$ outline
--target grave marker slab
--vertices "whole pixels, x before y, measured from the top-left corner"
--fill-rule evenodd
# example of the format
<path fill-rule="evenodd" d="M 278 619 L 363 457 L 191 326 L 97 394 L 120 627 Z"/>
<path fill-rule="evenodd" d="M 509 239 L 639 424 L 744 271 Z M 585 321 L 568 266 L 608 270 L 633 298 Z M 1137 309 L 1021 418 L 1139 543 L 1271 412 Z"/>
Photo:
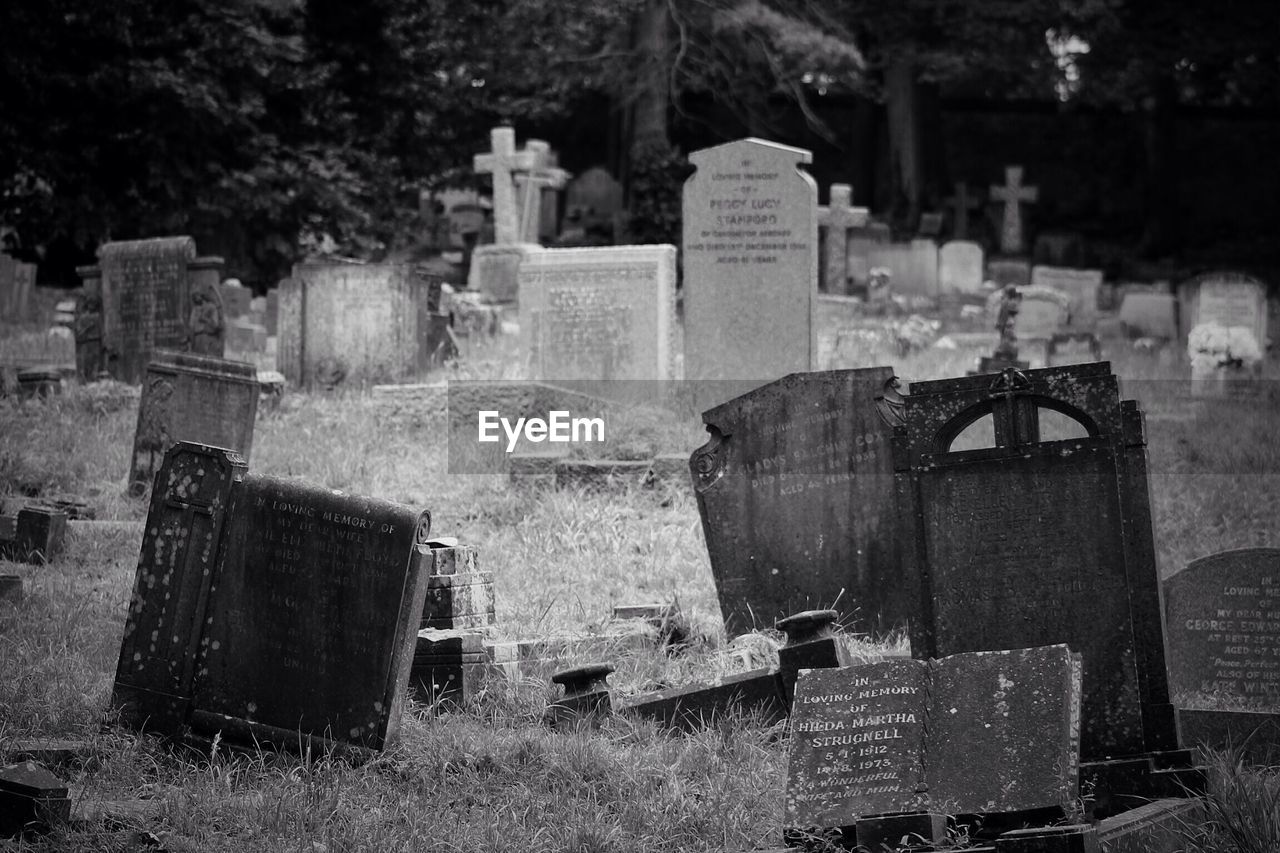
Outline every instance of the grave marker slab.
<path fill-rule="evenodd" d="M 798 167 L 813 161 L 811 152 L 750 137 L 692 153 L 689 159 L 698 169 L 684 184 L 683 205 L 685 379 L 774 379 L 790 372 L 810 370 L 817 352 L 812 306 L 817 292 L 817 187 L 812 177 Z"/>
<path fill-rule="evenodd" d="M 0 252 L 0 320 L 19 323 L 35 320 L 34 301 L 37 269 L 37 265 L 17 260 L 5 252 Z"/>
<path fill-rule="evenodd" d="M 169 450 L 153 491 L 111 702 L 123 708 L 122 721 L 172 737 L 209 738 L 220 732 L 225 741 L 249 745 L 259 741 L 293 749 L 348 745 L 377 751 L 395 739 L 412 658 L 412 641 L 423 613 L 429 514 L 404 506 L 289 480 L 248 473 L 242 459 L 230 451 L 184 442 Z"/>
<path fill-rule="evenodd" d="M 699 511 L 726 630 L 732 635 L 806 609 L 837 607 L 876 630 L 887 630 L 913 616 L 916 594 L 901 577 L 892 527 L 894 498 L 889 449 L 894 418 L 886 387 L 893 377 L 889 367 L 791 375 L 737 397 L 702 414 L 711 439 L 692 454 L 690 462 Z"/>
<path fill-rule="evenodd" d="M 870 815 L 924 811 L 947 814 L 985 814 L 1069 807 L 1077 795 L 1081 686 L 1080 660 L 1064 644 L 1038 648 L 961 654 L 937 660 L 898 660 L 834 669 L 802 670 L 796 686 L 785 813 L 785 825 L 792 830 L 845 828 Z"/>
<path fill-rule="evenodd" d="M 674 337 L 676 326 L 676 247 L 663 245 L 538 250 L 530 253 L 520 266 L 521 327 L 532 378 L 554 380 L 581 379 L 675 379 Z"/>
<path fill-rule="evenodd" d="M 852 186 L 845 184 L 831 184 L 829 205 L 818 208 L 818 223 L 823 232 L 823 260 L 821 278 L 823 293 L 846 294 L 850 292 L 848 269 L 849 236 L 851 229 L 866 227 L 869 220 L 869 211 L 865 208 L 852 207 Z"/>
<path fill-rule="evenodd" d="M 138 411 L 129 479 L 129 493 L 140 497 L 149 488 L 170 447 L 180 440 L 231 449 L 249 460 L 259 396 L 256 368 L 251 364 L 157 349 L 145 375 Z"/>
<path fill-rule="evenodd" d="M 251 290 L 234 279 L 229 279 L 221 283 L 220 289 L 225 315 L 229 321 L 249 314 L 253 295 Z"/>
<path fill-rule="evenodd" d="M 1047 342 L 1067 325 L 1071 302 L 1070 297 L 1059 291 L 1043 287 L 1030 286 L 1020 289 L 1021 304 L 1014 323 L 1015 332 L 1019 343 L 1035 341 Z"/>
<path fill-rule="evenodd" d="M 1184 338 L 1196 325 L 1211 323 L 1228 328 L 1237 326 L 1249 328 L 1259 346 L 1265 350 L 1268 330 L 1267 288 L 1261 280 L 1241 272 L 1217 271 L 1200 275 L 1179 285 L 1179 299 L 1188 318 L 1182 334 Z"/>
<path fill-rule="evenodd" d="M 891 285 L 893 292 L 936 297 L 938 292 L 938 246 L 933 240 L 926 238 L 916 238 L 907 243 L 887 243 L 872 248 L 869 254 L 869 262 L 872 267 L 885 267 L 891 271 Z"/>
<path fill-rule="evenodd" d="M 1131 337 L 1146 337 L 1172 341 L 1178 337 L 1177 314 L 1177 304 L 1174 296 L 1168 293 L 1146 292 L 1129 292 L 1124 294 L 1119 313 L 1119 317 L 1123 326 Z"/>
<path fill-rule="evenodd" d="M 912 623 L 913 656 L 1067 643 L 1084 657 L 1083 757 L 1095 759 L 1179 748 L 1164 663 L 1164 643 L 1147 482 L 1145 436 L 1141 413 L 1133 401 L 1120 401 L 1117 379 L 1106 362 L 912 384 L 904 409 L 906 428 L 894 438 L 903 564 L 919 572 L 921 616 Z M 1039 416 L 1046 409 L 1073 421 L 1088 437 L 1041 441 Z M 967 441 L 970 431 L 995 445 L 972 450 L 952 450 L 953 443 Z"/>
<path fill-rule="evenodd" d="M 940 293 L 982 294 L 984 279 L 984 254 L 980 244 L 962 240 L 954 240 L 943 244 L 938 251 L 938 280 Z"/>
<path fill-rule="evenodd" d="M 1072 326 L 1091 328 L 1098 318 L 1098 296 L 1103 283 L 1103 274 L 1101 270 L 1086 270 L 1037 265 L 1031 269 L 1031 286 L 1036 287 L 1045 287 L 1067 294 L 1071 299 L 1070 309 Z"/>

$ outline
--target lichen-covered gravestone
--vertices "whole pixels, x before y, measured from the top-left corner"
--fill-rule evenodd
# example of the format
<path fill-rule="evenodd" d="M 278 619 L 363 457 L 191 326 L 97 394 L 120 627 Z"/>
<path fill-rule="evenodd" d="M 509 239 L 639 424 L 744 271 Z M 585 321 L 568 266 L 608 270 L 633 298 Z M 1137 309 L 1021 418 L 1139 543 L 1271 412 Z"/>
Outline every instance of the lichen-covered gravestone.
<path fill-rule="evenodd" d="M 685 379 L 744 379 L 765 382 L 793 372 L 810 370 L 816 355 L 816 334 L 812 317 L 818 277 L 817 188 L 813 178 L 799 168 L 812 160 L 811 152 L 750 137 L 692 153 L 689 158 L 697 170 L 685 183 L 683 195 L 683 275 L 685 300 Z"/>
<path fill-rule="evenodd" d="M 916 594 L 901 575 L 894 535 L 894 490 L 890 444 L 894 421 L 891 367 L 795 374 L 748 392 L 702 414 L 711 439 L 692 454 L 690 462 L 702 524 L 726 629 L 732 635 L 809 608 L 836 608 L 861 626 L 883 631 L 903 624 L 914 612 Z"/>
<path fill-rule="evenodd" d="M 129 480 L 130 494 L 140 496 L 148 489 L 169 448 L 179 440 L 233 449 L 249 460 L 260 390 L 255 370 L 251 364 L 158 349 L 148 367 L 139 404 Z"/>
<path fill-rule="evenodd" d="M 169 451 L 153 491 L 114 685 L 112 706 L 120 706 L 124 723 L 175 738 L 209 739 L 219 734 L 225 742 L 244 745 L 265 742 L 284 748 L 325 748 L 332 744 L 379 750 L 395 739 L 425 595 L 429 514 L 409 507 L 280 478 L 251 474 L 236 453 L 202 445 L 181 442 Z"/>
<path fill-rule="evenodd" d="M 789 830 L 809 831 L 850 827 L 863 818 L 891 813 L 989 814 L 1054 808 L 1067 811 L 1077 796 L 1081 686 L 1080 657 L 1061 644 L 1046 647 L 960 654 L 937 660 L 896 660 L 842 668 L 803 670 L 798 678 L 792 716 L 785 821 Z"/>
<path fill-rule="evenodd" d="M 1088 760 L 1179 749 L 1165 666 L 1164 636 L 1148 494 L 1145 431 L 1137 403 L 1120 400 L 1118 381 L 1107 362 L 915 383 L 905 401 L 905 429 L 893 438 L 898 485 L 899 544 L 922 594 L 920 616 L 912 622 L 912 652 L 918 657 L 1064 643 L 1084 656 L 1083 756 Z M 1079 437 L 1041 440 L 1041 412 L 1061 415 Z M 985 442 L 969 443 L 975 430 Z M 954 450 L 954 443 L 982 449 Z"/>

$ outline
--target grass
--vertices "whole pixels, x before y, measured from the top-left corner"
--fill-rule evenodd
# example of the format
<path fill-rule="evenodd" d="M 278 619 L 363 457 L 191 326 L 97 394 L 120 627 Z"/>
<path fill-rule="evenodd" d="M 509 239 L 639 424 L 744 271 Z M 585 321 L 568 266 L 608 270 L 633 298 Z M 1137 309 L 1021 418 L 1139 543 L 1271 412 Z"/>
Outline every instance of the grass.
<path fill-rule="evenodd" d="M 399 745 L 360 767 L 326 756 L 181 754 L 103 723 L 141 534 L 140 524 L 75 530 L 62 557 L 44 568 L 0 563 L 0 571 L 24 575 L 29 593 L 21 607 L 0 604 L 0 749 L 16 738 L 70 736 L 89 741 L 88 757 L 70 773 L 82 806 L 145 796 L 147 815 L 94 821 L 38 839 L 0 844 L 0 850 L 164 850 L 343 851 L 349 850 L 550 851 L 742 850 L 779 843 L 786 738 L 749 720 L 729 721 L 691 737 L 672 737 L 643 722 L 614 717 L 598 730 L 551 731 L 536 723 L 550 694 L 546 680 L 492 684 L 468 708 L 438 716 L 410 702 Z M 776 661 L 776 635 L 765 632 L 729 645 L 725 642 L 695 503 L 687 490 L 631 490 L 608 495 L 513 488 L 503 476 L 450 474 L 440 419 L 389 425 L 368 395 L 289 395 L 278 411 L 259 413 L 251 469 L 428 507 L 435 531 L 478 547 L 482 569 L 494 572 L 500 639 L 570 633 L 604 623 L 613 604 L 677 600 L 690 623 L 692 647 L 683 657 L 619 648 L 612 683 L 619 694 L 687 683 Z M 1224 548 L 1277 543 L 1276 402 L 1220 403 L 1200 419 L 1151 418 L 1149 428 L 1153 515 L 1162 573 Z M 137 404 L 115 393 L 75 386 L 50 401 L 0 401 L 0 498 L 79 497 L 94 505 L 101 519 L 139 522 L 146 506 L 123 495 Z M 1187 832 L 1194 849 L 1251 852 L 1279 844 L 1275 772 L 1236 767 L 1220 756 L 1208 822 Z M 675 423 L 641 411 L 624 420 L 609 452 L 624 459 L 690 451 L 704 440 L 698 419 Z M 1176 366 L 1144 352 L 1113 353 L 1116 370 L 1152 410 L 1183 408 Z M 465 361 L 425 379 L 520 378 L 509 339 L 466 352 Z M 964 354 L 928 351 L 906 356 L 872 353 L 868 362 L 893 364 L 900 375 L 917 379 L 960 374 L 970 366 Z M 42 335 L 1 336 L 0 356 L 45 353 Z M 887 644 L 848 640 L 858 660 L 872 660 Z"/>

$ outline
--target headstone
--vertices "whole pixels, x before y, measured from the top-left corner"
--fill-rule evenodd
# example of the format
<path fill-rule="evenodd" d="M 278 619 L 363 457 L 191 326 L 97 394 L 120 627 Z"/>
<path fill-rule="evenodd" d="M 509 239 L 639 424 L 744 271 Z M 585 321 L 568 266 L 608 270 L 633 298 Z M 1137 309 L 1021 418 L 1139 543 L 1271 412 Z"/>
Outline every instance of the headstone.
<path fill-rule="evenodd" d="M 918 232 L 919 236 L 934 239 L 939 237 L 942 231 L 944 218 L 942 212 L 926 212 L 921 214 Z"/>
<path fill-rule="evenodd" d="M 1267 288 L 1262 281 L 1245 273 L 1220 271 L 1201 274 L 1179 286 L 1179 297 L 1189 322 L 1184 323 L 1184 336 L 1197 325 L 1214 324 L 1225 328 L 1244 327 L 1251 331 L 1260 349 L 1265 350 L 1268 332 Z"/>
<path fill-rule="evenodd" d="M 1004 255 L 1020 255 L 1026 251 L 1026 244 L 1022 212 L 1022 205 L 1036 202 L 1038 198 L 1038 187 L 1022 185 L 1023 166 L 1006 166 L 1006 180 L 1004 186 L 992 185 L 990 189 L 990 196 L 993 201 L 1001 202 L 1004 206 L 1001 231 L 1000 250 Z"/>
<path fill-rule="evenodd" d="M 1083 757 L 1088 760 L 1179 748 L 1165 673 L 1163 632 L 1147 482 L 1146 443 L 1141 413 L 1134 402 L 1120 400 L 1118 382 L 1106 362 L 1019 372 L 915 383 L 905 398 L 905 428 L 893 439 L 903 562 L 912 572 L 902 583 L 923 588 L 921 615 L 911 623 L 914 657 L 1064 643 L 1084 656 Z M 1074 423 L 1087 437 L 1040 441 L 1040 413 L 1049 410 Z M 955 443 L 965 444 L 971 434 L 987 440 L 980 450 L 951 450 Z"/>
<path fill-rule="evenodd" d="M 1030 284 L 1034 287 L 1045 287 L 1067 294 L 1071 301 L 1070 308 L 1072 326 L 1088 329 L 1096 323 L 1098 313 L 1098 303 L 1099 293 L 1103 283 L 1103 274 L 1101 270 L 1090 270 L 1074 269 L 1037 265 L 1032 268 Z"/>
<path fill-rule="evenodd" d="M 616 215 L 623 210 L 623 188 L 603 166 L 594 166 L 582 172 L 568 184 L 565 202 L 567 216 L 575 216 L 581 227 L 588 233 L 595 229 L 603 229 L 612 235 Z"/>
<path fill-rule="evenodd" d="M 873 267 L 871 259 L 874 252 L 891 242 L 891 231 L 884 222 L 869 221 L 865 227 L 851 231 L 848 240 L 848 252 L 846 264 L 846 271 L 848 282 L 848 293 L 866 297 L 869 287 L 870 271 Z"/>
<path fill-rule="evenodd" d="M 917 238 L 907 243 L 889 243 L 873 247 L 869 254 L 869 262 L 873 268 L 882 267 L 890 270 L 893 290 L 897 293 L 934 297 L 938 296 L 938 246 L 933 240 L 926 238 Z"/>
<path fill-rule="evenodd" d="M 63 552 L 66 537 L 67 519 L 66 514 L 50 507 L 35 504 L 22 507 L 15 516 L 0 515 L 0 558 L 18 562 L 41 564 L 47 563 Z"/>
<path fill-rule="evenodd" d="M 711 439 L 692 454 L 690 462 L 702 525 L 726 630 L 731 636 L 803 610 L 838 607 L 873 630 L 886 631 L 914 616 L 917 594 L 902 581 L 893 531 L 894 498 L 889 447 L 894 423 L 892 369 L 882 367 L 791 375 L 749 392 L 702 414 Z"/>
<path fill-rule="evenodd" d="M 557 167 L 558 157 L 544 140 L 529 139 L 524 150 L 533 152 L 533 158 L 527 171 L 514 176 L 517 192 L 517 205 L 519 212 L 519 242 L 540 243 L 544 236 L 554 236 L 557 211 L 555 191 L 562 190 L 569 177 L 569 173 Z"/>
<path fill-rule="evenodd" d="M 788 712 L 788 706 L 782 695 L 776 671 L 769 669 L 757 669 L 719 677 L 711 682 L 670 688 L 631 697 L 619 703 L 616 709 L 654 720 L 662 727 L 687 732 L 713 726 L 723 719 L 735 715 L 756 715 L 766 726 L 784 719 Z"/>
<path fill-rule="evenodd" d="M 676 247 L 663 245 L 538 250 L 530 253 L 520 267 L 521 329 L 530 368 L 530 378 L 554 380 L 577 379 L 675 379 L 674 337 L 676 326 Z"/>
<path fill-rule="evenodd" d="M 104 244 L 98 251 L 103 310 L 102 334 L 105 369 L 117 380 L 134 383 L 140 382 L 154 349 L 161 348 L 188 351 L 221 357 L 225 322 L 219 289 L 221 258 L 196 258 L 195 242 L 189 237 L 172 237 Z"/>
<path fill-rule="evenodd" d="M 1038 341 L 1045 344 L 1066 326 L 1069 316 L 1071 302 L 1070 297 L 1063 293 L 1046 287 L 1029 286 L 1020 290 L 1022 298 L 1020 308 L 1015 323 L 1015 333 L 1020 344 L 1032 341 Z"/>
<path fill-rule="evenodd" d="M 221 283 L 220 288 L 225 317 L 229 320 L 249 315 L 251 303 L 253 296 L 252 291 L 235 279 L 229 279 Z"/>
<path fill-rule="evenodd" d="M 269 290 L 266 296 L 265 317 L 265 324 L 268 336 L 274 336 L 278 334 L 279 298 L 279 289 Z"/>
<path fill-rule="evenodd" d="M 390 264 L 310 263 L 295 264 L 291 277 L 281 282 L 277 355 L 280 372 L 297 387 L 361 386 L 378 383 L 402 382 L 428 369 L 431 359 L 430 334 L 433 302 L 439 304 L 440 279 L 423 276 L 410 264 Z"/>
<path fill-rule="evenodd" d="M 181 440 L 234 450 L 247 461 L 250 457 L 259 393 L 256 370 L 251 364 L 199 356 L 195 354 L 156 350 L 147 370 L 140 399 L 129 478 L 129 492 L 137 497 L 147 492 L 170 447 Z"/>
<path fill-rule="evenodd" d="M 1018 287 L 1024 287 L 1030 285 L 1031 273 L 1031 266 L 1027 261 L 1020 259 L 990 258 L 987 262 L 987 275 L 990 280 L 994 281 L 999 289 L 1011 284 Z"/>
<path fill-rule="evenodd" d="M 869 220 L 869 211 L 865 208 L 852 207 L 852 187 L 847 184 L 832 184 L 830 188 L 830 202 L 828 206 L 818 208 L 818 224 L 823 233 L 823 262 L 820 279 L 823 293 L 846 294 L 850 292 L 848 277 L 848 254 L 850 229 L 865 227 Z"/>
<path fill-rule="evenodd" d="M 788 764 L 785 824 L 790 830 L 816 830 L 851 827 L 861 818 L 885 814 L 924 811 L 949 815 L 1069 809 L 1077 797 L 1081 679 L 1080 657 L 1061 644 L 1046 647 L 960 654 L 936 660 L 897 660 L 843 668 L 804 670 L 797 681 Z"/>
<path fill-rule="evenodd" d="M 34 303 L 37 265 L 20 261 L 0 250 L 0 320 L 19 323 L 34 320 Z"/>
<path fill-rule="evenodd" d="M 474 172 L 481 174 L 491 174 L 493 183 L 493 213 L 495 244 L 502 246 L 521 242 L 520 218 L 517 202 L 514 175 L 518 172 L 526 172 L 534 167 L 539 151 L 527 149 L 520 151 L 515 150 L 515 130 L 510 127 L 498 127 L 491 130 L 491 152 L 475 155 L 473 164 Z"/>
<path fill-rule="evenodd" d="M 1160 339 L 1168 341 L 1176 340 L 1178 336 L 1177 315 L 1177 305 L 1174 295 L 1167 293 L 1145 292 L 1129 292 L 1124 295 L 1119 312 L 1120 321 L 1130 337 L 1142 337 Z"/>
<path fill-rule="evenodd" d="M 683 196 L 683 248 L 685 379 L 745 379 L 768 381 L 792 372 L 810 370 L 816 354 L 816 336 L 812 318 L 817 286 L 816 182 L 798 167 L 812 161 L 811 152 L 750 137 L 692 153 L 689 158 L 698 170 L 685 182 Z"/>
<path fill-rule="evenodd" d="M 961 240 L 953 240 L 942 245 L 938 251 L 938 279 L 940 293 L 978 294 L 982 292 L 984 280 L 984 252 L 978 243 Z"/>
<path fill-rule="evenodd" d="M 486 217 L 485 210 L 479 204 L 471 203 L 460 203 L 449 210 L 448 214 L 450 242 L 451 247 L 460 249 L 468 247 L 468 243 L 473 248 L 479 242 L 479 238 L 486 224 Z"/>
<path fill-rule="evenodd" d="M 87 383 L 96 380 L 101 372 L 105 370 L 101 284 L 100 268 L 93 266 L 81 266 L 75 270 L 84 282 L 83 292 L 76 305 L 73 331 L 76 342 L 76 354 L 77 374 L 81 382 Z"/>
<path fill-rule="evenodd" d="M 967 240 L 969 236 L 969 215 L 971 211 L 981 210 L 981 199 L 974 195 L 970 195 L 968 185 L 964 182 L 956 182 L 954 194 L 945 201 L 952 210 L 952 235 L 955 240 Z"/>
<path fill-rule="evenodd" d="M 266 353 L 268 335 L 265 326 L 254 323 L 245 315 L 231 321 L 228 326 L 224 350 L 227 358 L 255 362 Z"/>
<path fill-rule="evenodd" d="M 220 736 L 226 743 L 302 749 L 349 745 L 377 751 L 395 739 L 412 658 L 412 640 L 422 616 L 426 588 L 422 567 L 430 527 L 427 513 L 382 500 L 355 496 L 293 480 L 248 473 L 243 459 L 229 451 L 183 442 L 169 450 L 153 491 L 111 701 L 127 724 L 176 738 L 189 730 L 196 739 Z"/>
<path fill-rule="evenodd" d="M 66 783 L 45 768 L 31 761 L 0 767 L 0 837 L 11 837 L 30 830 L 44 831 L 70 820 L 71 804 Z"/>

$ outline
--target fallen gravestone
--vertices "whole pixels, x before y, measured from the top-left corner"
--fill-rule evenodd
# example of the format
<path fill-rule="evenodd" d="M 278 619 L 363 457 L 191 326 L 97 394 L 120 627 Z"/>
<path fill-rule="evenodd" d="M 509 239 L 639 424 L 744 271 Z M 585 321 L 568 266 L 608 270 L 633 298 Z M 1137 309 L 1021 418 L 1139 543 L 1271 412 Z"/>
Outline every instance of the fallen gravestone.
<path fill-rule="evenodd" d="M 897 660 L 843 668 L 802 671 L 796 685 L 784 820 L 789 832 L 817 833 L 831 829 L 846 830 L 872 816 L 908 812 L 965 815 L 1071 809 L 1077 796 L 1082 662 L 1064 644 L 1045 647 L 959 654 L 936 660 Z"/>
<path fill-rule="evenodd" d="M 395 739 L 412 660 L 412 638 L 423 615 L 429 514 L 400 505 L 284 479 L 248 473 L 243 459 L 229 451 L 181 441 L 168 452 L 153 490 L 111 699 L 125 725 L 198 742 L 217 736 L 232 746 L 265 743 L 292 749 L 347 747 L 379 750 Z"/>
<path fill-rule="evenodd" d="M 733 379 L 769 381 L 789 373 L 810 370 L 817 350 L 812 316 L 818 276 L 817 189 L 814 180 L 799 167 L 812 161 L 811 152 L 750 137 L 692 153 L 689 158 L 697 170 L 683 185 L 683 250 L 685 379 Z"/>
<path fill-rule="evenodd" d="M 902 585 L 921 589 L 922 612 L 911 623 L 913 655 L 919 657 L 1065 643 L 1084 657 L 1082 753 L 1086 761 L 1179 749 L 1165 668 L 1164 644 L 1148 491 L 1144 428 L 1138 404 L 1120 399 L 1118 381 L 1107 362 L 916 383 L 905 399 L 905 429 L 893 440 L 903 565 L 911 568 Z M 1052 411 L 1072 422 L 1085 437 L 1041 441 L 1040 412 Z M 952 450 L 953 443 L 966 444 L 971 433 L 986 440 L 976 450 Z"/>
<path fill-rule="evenodd" d="M 917 594 L 902 580 L 893 530 L 894 496 L 890 442 L 895 422 L 891 367 L 795 374 L 751 391 L 702 414 L 711 438 L 689 459 L 698 505 L 725 626 L 731 636 L 804 609 L 839 607 L 872 630 L 887 631 L 914 616 Z"/>
<path fill-rule="evenodd" d="M 676 284 L 676 248 L 665 245 L 533 250 L 528 253 L 519 271 L 521 330 L 531 378 L 551 380 L 596 379 L 602 380 L 633 379 L 665 380 L 675 378 Z"/>
<path fill-rule="evenodd" d="M 1163 583 L 1171 697 L 1177 709 L 1186 743 L 1206 742 L 1216 748 L 1231 746 L 1245 747 L 1256 760 L 1276 759 L 1274 737 L 1280 729 L 1280 548 L 1249 548 L 1218 553 L 1195 561 Z"/>
<path fill-rule="evenodd" d="M 185 353 L 157 350 L 148 366 L 139 406 L 129 478 L 129 493 L 139 497 L 147 491 L 169 448 L 179 440 L 230 449 L 249 460 L 260 391 L 255 368 L 250 364 Z"/>

